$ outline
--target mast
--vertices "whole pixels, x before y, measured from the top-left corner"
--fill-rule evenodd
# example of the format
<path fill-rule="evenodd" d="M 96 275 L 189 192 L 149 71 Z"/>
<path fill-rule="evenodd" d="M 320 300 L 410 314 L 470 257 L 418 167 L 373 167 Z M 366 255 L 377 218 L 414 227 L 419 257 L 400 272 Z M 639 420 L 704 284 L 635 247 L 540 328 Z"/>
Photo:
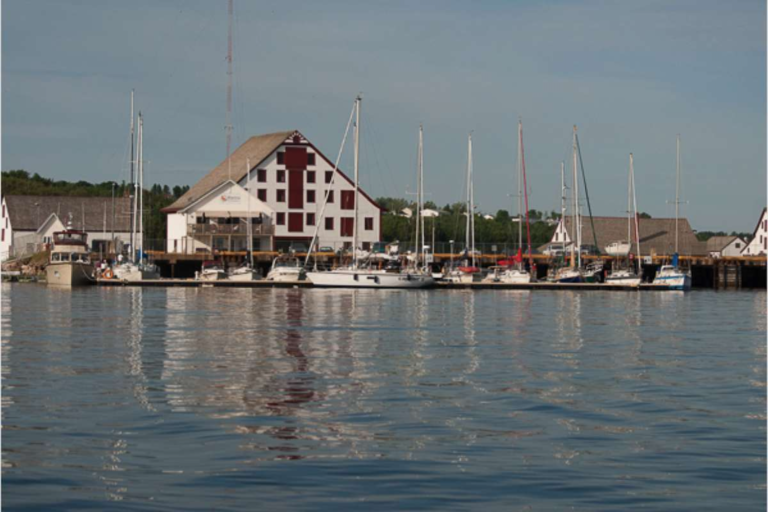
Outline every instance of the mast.
<path fill-rule="evenodd" d="M 355 187 L 354 204 L 353 237 L 353 269 L 357 269 L 358 258 L 357 256 L 358 234 L 358 210 L 359 202 L 358 198 L 359 188 L 359 161 L 360 115 L 361 97 L 359 94 L 356 99 L 354 143 L 354 183 Z"/>
<path fill-rule="evenodd" d="M 580 241 L 578 207 L 578 176 L 577 172 L 576 145 L 576 127 L 574 124 L 573 131 L 573 190 L 572 194 L 573 214 L 572 212 L 573 220 L 573 247 L 571 253 L 571 267 L 575 266 L 577 262 L 579 267 L 581 266 L 580 247 Z M 578 251 L 578 257 L 576 254 Z"/>
<path fill-rule="evenodd" d="M 423 176 L 424 172 L 423 155 L 423 125 L 420 125 L 420 161 L 419 170 L 420 174 L 419 181 L 419 193 L 420 207 L 419 222 L 421 229 L 421 238 L 422 260 L 423 264 L 426 265 L 425 240 L 425 228 L 423 211 L 424 209 L 424 189 Z"/>
<path fill-rule="evenodd" d="M 566 242 L 566 236 L 565 238 L 566 231 L 565 227 L 566 215 L 566 207 L 567 203 L 566 192 L 565 178 L 564 171 L 564 161 L 561 161 L 561 222 L 563 234 L 563 258 L 565 254 Z"/>
<path fill-rule="evenodd" d="M 522 187 L 522 123 L 519 119 L 518 128 L 518 149 L 517 153 L 518 189 L 518 250 L 522 255 L 522 196 L 523 194 Z M 522 260 L 518 265 L 522 268 Z"/>
<path fill-rule="evenodd" d="M 416 211 L 416 223 L 415 246 L 415 265 L 418 269 L 420 255 L 421 255 L 419 243 L 420 243 L 421 196 L 421 177 L 422 155 L 422 127 L 420 124 L 419 135 L 419 143 L 417 153 L 417 189 L 416 194 L 417 198 Z"/>
<path fill-rule="evenodd" d="M 636 235 L 637 256 L 638 264 L 638 272 L 642 278 L 641 254 L 638 211 L 636 198 L 636 194 L 632 153 L 630 153 L 630 173 L 632 196 L 634 208 L 635 231 Z"/>
<path fill-rule="evenodd" d="M 246 159 L 247 192 L 248 192 L 247 199 L 247 232 L 248 240 L 249 262 L 251 270 L 253 269 L 253 240 L 252 225 L 253 221 L 251 215 L 251 196 L 250 177 L 251 171 L 249 158 Z"/>
<path fill-rule="evenodd" d="M 469 250 L 470 246 L 471 226 L 470 216 L 471 214 L 471 204 L 470 200 L 471 190 L 471 152 L 471 131 L 468 137 L 468 151 L 466 183 L 467 191 L 467 204 L 466 202 L 467 214 L 465 236 L 465 250 Z"/>
<path fill-rule="evenodd" d="M 633 158 L 632 153 L 630 153 L 629 160 L 630 162 L 628 178 L 628 186 L 627 227 L 627 241 L 630 247 L 630 253 L 631 251 L 632 240 L 631 229 L 631 212 L 632 204 L 631 202 L 633 186 Z M 629 253 L 627 257 L 629 261 Z"/>
<path fill-rule="evenodd" d="M 232 66 L 233 60 L 232 55 L 233 51 L 233 0 L 228 0 L 228 42 L 227 65 L 227 74 L 228 80 L 227 89 L 226 106 L 227 110 L 226 115 L 226 150 L 228 165 L 228 177 L 231 181 L 231 164 L 230 157 L 232 132 L 233 128 L 232 123 L 232 83 L 233 73 Z"/>
<path fill-rule="evenodd" d="M 470 237 L 469 243 L 471 244 L 471 266 L 475 267 L 476 263 L 475 258 L 475 233 L 474 210 L 474 200 L 473 177 L 472 146 L 472 135 L 470 131 L 468 146 L 468 191 L 469 201 L 468 224 L 469 229 L 468 234 Z"/>
<path fill-rule="evenodd" d="M 520 147 L 522 170 L 524 198 L 525 198 L 525 207 L 526 229 L 528 247 L 529 265 L 532 269 L 533 265 L 533 262 L 531 250 L 531 240 L 528 202 L 527 189 L 527 180 L 525 164 L 523 139 L 522 124 L 520 120 Z"/>
<path fill-rule="evenodd" d="M 676 158 L 676 188 L 675 211 L 675 253 L 678 254 L 678 247 L 679 237 L 678 233 L 679 215 L 679 206 L 680 202 L 679 198 L 680 180 L 680 136 L 678 133 L 677 137 L 676 150 L 677 157 Z"/>
<path fill-rule="evenodd" d="M 139 251 L 139 264 L 142 260 L 143 250 L 143 177 L 143 119 L 140 111 L 138 117 L 138 189 L 137 193 L 138 213 L 138 240 L 137 244 Z"/>
<path fill-rule="evenodd" d="M 130 135 L 131 139 L 130 150 L 130 185 L 129 190 L 130 220 L 131 230 L 130 237 L 130 243 L 131 251 L 135 253 L 135 234 L 136 230 L 135 205 L 135 180 L 134 175 L 135 153 L 135 147 L 134 106 L 134 89 L 131 90 L 130 114 L 131 118 L 130 125 Z"/>

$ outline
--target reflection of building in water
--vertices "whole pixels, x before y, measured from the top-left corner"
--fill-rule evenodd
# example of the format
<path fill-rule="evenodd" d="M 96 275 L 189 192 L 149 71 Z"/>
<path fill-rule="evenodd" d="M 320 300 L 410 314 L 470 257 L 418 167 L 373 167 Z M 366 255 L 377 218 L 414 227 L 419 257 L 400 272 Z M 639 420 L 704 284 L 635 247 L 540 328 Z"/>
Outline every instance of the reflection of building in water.
<path fill-rule="evenodd" d="M 319 448 L 323 441 L 348 442 L 351 450 L 356 450 L 357 441 L 371 437 L 359 425 L 351 426 L 338 419 L 361 408 L 360 398 L 372 384 L 365 378 L 365 369 L 360 360 L 351 327 L 362 312 L 356 308 L 355 296 L 343 291 L 335 294 L 293 289 L 203 289 L 168 289 L 165 347 L 167 356 L 163 366 L 162 378 L 171 410 L 203 412 L 232 424 L 228 428 L 253 437 L 244 447 L 266 452 L 276 451 L 287 457 L 304 456 L 304 451 Z"/>

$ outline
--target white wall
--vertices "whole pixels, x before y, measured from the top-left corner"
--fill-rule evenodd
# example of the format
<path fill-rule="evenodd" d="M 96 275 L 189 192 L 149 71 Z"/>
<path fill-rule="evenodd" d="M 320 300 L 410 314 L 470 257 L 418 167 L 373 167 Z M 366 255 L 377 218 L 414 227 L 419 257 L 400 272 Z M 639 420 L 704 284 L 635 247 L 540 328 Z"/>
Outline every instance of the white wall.
<path fill-rule="evenodd" d="M 753 256 L 763 254 L 763 255 L 768 254 L 768 213 L 764 210 L 761 216 L 757 229 L 753 238 L 741 254 L 743 256 Z"/>
<path fill-rule="evenodd" d="M 0 261 L 4 261 L 9 258 L 13 237 L 13 233 L 6 205 L 5 199 L 3 196 L 1 203 L 0 210 L 0 230 L 2 230 L 0 236 Z"/>

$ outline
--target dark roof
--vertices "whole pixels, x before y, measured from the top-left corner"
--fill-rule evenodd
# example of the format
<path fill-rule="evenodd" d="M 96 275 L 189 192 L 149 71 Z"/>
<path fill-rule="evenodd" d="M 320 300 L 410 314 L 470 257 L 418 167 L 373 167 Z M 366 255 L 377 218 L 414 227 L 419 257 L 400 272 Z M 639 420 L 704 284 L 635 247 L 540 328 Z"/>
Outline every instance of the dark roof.
<path fill-rule="evenodd" d="M 641 254 L 647 255 L 652 252 L 659 254 L 670 254 L 674 252 L 675 242 L 675 218 L 641 218 L 639 221 Z M 627 240 L 627 217 L 593 217 L 599 250 L 604 254 L 606 246 L 614 242 Z M 679 218 L 679 252 L 683 255 L 707 255 L 706 243 L 698 240 L 687 219 Z M 584 216 L 582 220 L 582 245 L 594 245 L 595 244 L 589 217 Z M 572 217 L 566 217 L 566 228 L 571 239 L 576 239 L 571 231 Z M 632 229 L 633 245 L 634 243 L 634 225 Z"/>
<path fill-rule="evenodd" d="M 720 251 L 727 247 L 731 242 L 740 237 L 734 236 L 711 236 L 706 242 L 707 251 Z"/>
<path fill-rule="evenodd" d="M 48 196 L 38 196 L 10 195 L 4 197 L 7 207 L 12 229 L 24 231 L 35 231 L 53 214 L 57 214 L 60 220 L 66 225 L 71 212 L 73 228 L 92 232 L 104 230 L 104 213 L 106 208 L 106 231 L 112 231 L 112 197 Z M 115 231 L 122 232 L 130 232 L 130 198 L 118 197 L 115 200 Z M 85 226 L 82 225 L 85 218 Z"/>
<path fill-rule="evenodd" d="M 251 168 L 256 167 L 290 137 L 296 131 L 284 131 L 251 137 L 231 153 L 229 162 L 226 158 L 215 168 L 202 178 L 174 203 L 161 211 L 168 212 L 174 212 L 184 208 L 204 195 L 214 188 L 230 179 L 230 168 L 232 181 L 239 182 L 246 174 L 246 164 L 249 159 Z"/>

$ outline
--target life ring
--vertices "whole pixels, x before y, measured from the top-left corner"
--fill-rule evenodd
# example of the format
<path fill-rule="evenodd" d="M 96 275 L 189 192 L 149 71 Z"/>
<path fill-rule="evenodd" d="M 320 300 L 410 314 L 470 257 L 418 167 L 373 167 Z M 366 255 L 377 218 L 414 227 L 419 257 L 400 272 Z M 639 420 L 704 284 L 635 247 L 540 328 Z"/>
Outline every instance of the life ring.
<path fill-rule="evenodd" d="M 110 279 L 114 278 L 114 274 L 112 270 L 113 269 L 108 268 L 103 272 L 101 277 L 104 279 Z"/>

